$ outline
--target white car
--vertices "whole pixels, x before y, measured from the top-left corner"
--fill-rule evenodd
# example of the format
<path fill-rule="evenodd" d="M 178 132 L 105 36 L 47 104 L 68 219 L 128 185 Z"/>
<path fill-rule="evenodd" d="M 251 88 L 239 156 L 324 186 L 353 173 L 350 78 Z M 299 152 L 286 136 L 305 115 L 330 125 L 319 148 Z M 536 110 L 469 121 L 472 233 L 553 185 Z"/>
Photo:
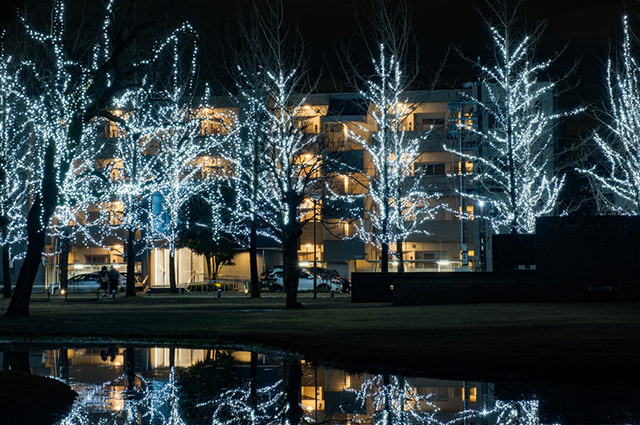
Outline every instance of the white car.
<path fill-rule="evenodd" d="M 80 274 L 69 278 L 67 282 L 67 289 L 69 293 L 95 293 L 99 291 L 100 286 L 98 273 L 87 273 L 83 274 Z M 56 294 L 60 292 L 59 283 L 55 283 L 53 289 L 53 293 Z"/>
<path fill-rule="evenodd" d="M 100 289 L 99 275 L 98 271 L 93 273 L 87 273 L 79 274 L 69 278 L 67 284 L 68 293 L 97 293 Z M 124 278 L 121 273 L 119 280 L 119 289 L 122 293 L 125 282 Z M 53 293 L 56 294 L 60 292 L 59 283 L 54 283 L 53 288 Z"/>
<path fill-rule="evenodd" d="M 279 292 L 283 290 L 283 272 L 281 268 L 277 268 L 269 273 L 268 272 L 262 284 L 267 288 L 273 289 L 274 291 Z M 337 279 L 324 279 L 318 275 L 316 278 L 316 288 L 319 290 L 332 290 L 335 292 L 342 292 L 342 284 Z M 313 274 L 305 269 L 301 269 L 298 285 L 298 291 L 313 290 L 314 280 Z"/>

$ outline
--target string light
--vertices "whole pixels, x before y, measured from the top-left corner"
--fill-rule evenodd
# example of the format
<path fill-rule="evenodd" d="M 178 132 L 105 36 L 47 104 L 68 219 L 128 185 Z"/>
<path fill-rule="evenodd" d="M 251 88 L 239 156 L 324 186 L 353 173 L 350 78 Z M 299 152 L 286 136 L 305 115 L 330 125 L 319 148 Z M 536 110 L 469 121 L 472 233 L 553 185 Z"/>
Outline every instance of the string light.
<path fill-rule="evenodd" d="M 404 239 L 413 234 L 428 234 L 423 224 L 433 218 L 437 209 L 433 204 L 441 195 L 423 179 L 413 177 L 413 164 L 423 152 L 419 146 L 428 136 L 430 132 L 408 132 L 403 130 L 410 113 L 406 91 L 408 84 L 400 63 L 394 55 L 386 53 L 384 45 L 380 45 L 380 53 L 378 58 L 372 60 L 374 68 L 374 76 L 364 82 L 365 89 L 358 92 L 369 106 L 369 115 L 375 124 L 375 129 L 371 130 L 369 126 L 357 123 L 349 124 L 346 128 L 347 137 L 363 149 L 371 160 L 373 167 L 372 172 L 352 167 L 345 164 L 340 165 L 355 183 L 368 188 L 366 195 L 334 195 L 354 204 L 365 197 L 371 200 L 371 206 L 358 214 L 354 211 L 353 216 L 361 217 L 356 221 L 356 232 L 352 237 L 359 237 L 379 248 Z"/>
<path fill-rule="evenodd" d="M 604 169 L 594 166 L 588 169 L 578 169 L 592 180 L 592 187 L 598 200 L 599 209 L 603 213 L 613 213 L 623 215 L 640 215 L 640 71 L 637 60 L 633 55 L 632 41 L 634 37 L 629 28 L 628 17 L 624 16 L 623 21 L 624 36 L 620 58 L 617 63 L 610 58 L 607 63 L 607 85 L 609 104 L 605 126 L 609 136 L 596 132 L 592 136 L 597 146 L 602 152 L 606 161 Z"/>
<path fill-rule="evenodd" d="M 553 129 L 560 118 L 581 112 L 584 108 L 580 108 L 564 113 L 553 113 L 554 82 L 538 82 L 538 74 L 548 69 L 552 61 L 533 63 L 529 59 L 535 46 L 531 37 L 525 37 L 516 44 L 511 37 L 510 28 L 505 28 L 503 32 L 491 27 L 496 59 L 494 66 L 482 66 L 482 87 L 488 92 L 488 99 L 482 101 L 472 96 L 467 96 L 488 118 L 491 124 L 481 131 L 469 127 L 480 138 L 483 145 L 482 155 L 461 152 L 444 147 L 444 149 L 475 163 L 474 174 L 469 180 L 474 186 L 475 194 L 464 193 L 469 199 L 485 202 L 484 213 L 495 232 L 530 233 L 535 232 L 535 218 L 552 213 L 556 208 L 565 179 L 563 175 L 556 175 L 554 171 L 553 154 Z"/>

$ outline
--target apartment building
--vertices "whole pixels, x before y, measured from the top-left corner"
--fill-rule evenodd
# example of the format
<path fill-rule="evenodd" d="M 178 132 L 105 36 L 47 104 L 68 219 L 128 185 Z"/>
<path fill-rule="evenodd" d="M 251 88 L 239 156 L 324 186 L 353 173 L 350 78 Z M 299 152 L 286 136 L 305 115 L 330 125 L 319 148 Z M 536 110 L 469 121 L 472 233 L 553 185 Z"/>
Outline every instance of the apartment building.
<path fill-rule="evenodd" d="M 476 138 L 470 130 L 476 123 L 475 110 L 462 93 L 471 94 L 476 87 L 471 86 L 460 90 L 419 91 L 408 93 L 406 104 L 402 106 L 407 112 L 402 121 L 402 131 L 407 132 L 407 137 L 421 137 L 420 153 L 412 163 L 408 182 L 419 179 L 440 195 L 434 205 L 435 215 L 404 240 L 402 248 L 406 271 L 438 271 L 471 270 L 481 262 L 475 248 L 480 233 L 473 219 L 474 205 L 467 205 L 461 194 L 472 190 L 468 177 L 473 171 L 473 164 L 463 160 L 455 152 L 461 149 L 465 152 L 476 150 Z M 315 116 L 307 118 L 307 131 L 323 131 L 326 137 L 332 137 L 333 145 L 344 146 L 347 152 L 341 152 L 341 161 L 346 162 L 350 169 L 363 170 L 355 179 L 339 172 L 334 173 L 337 185 L 345 195 L 362 195 L 360 209 L 375 208 L 367 194 L 366 178 L 374 173 L 371 155 L 351 139 L 357 131 L 365 141 L 377 129 L 370 106 L 358 94 L 340 94 L 309 96 L 310 110 L 315 112 Z M 354 271 L 374 271 L 380 269 L 380 250 L 357 236 L 356 217 L 332 217 L 330 213 L 317 218 L 315 237 L 312 222 L 305 227 L 300 243 L 300 258 L 304 265 L 311 264 L 315 252 L 317 261 L 346 275 Z M 396 269 L 397 259 L 392 257 L 390 261 L 390 271 Z"/>
<path fill-rule="evenodd" d="M 434 214 L 402 242 L 405 271 L 448 271 L 483 270 L 486 266 L 485 240 L 490 232 L 488 224 L 475 218 L 474 213 L 480 206 L 469 202 L 463 195 L 477 190 L 470 183 L 475 165 L 456 153 L 478 154 L 478 138 L 472 130 L 488 123 L 488 117 L 478 117 L 476 108 L 467 96 L 478 96 L 479 85 L 468 84 L 460 89 L 411 92 L 407 94 L 402 129 L 409 137 L 421 137 L 420 153 L 412 163 L 408 181 L 419 179 L 440 196 L 433 202 Z M 358 218 L 332 209 L 328 202 L 309 196 L 310 218 L 299 240 L 299 261 L 302 266 L 311 266 L 315 257 L 318 265 L 338 270 L 345 277 L 353 271 L 380 271 L 380 249 L 358 236 L 356 227 Z M 340 150 L 341 160 L 353 170 L 362 169 L 360 183 L 372 172 L 372 157 L 351 139 L 357 131 L 365 139 L 376 130 L 370 105 L 355 93 L 310 94 L 294 120 L 303 132 L 332 139 L 331 146 Z M 118 227 L 118 211 L 110 218 L 114 234 L 98 238 L 79 232 L 69 242 L 69 275 L 99 270 L 104 265 L 112 265 L 125 272 L 124 234 Z M 159 241 L 139 256 L 136 267 L 139 280 L 148 286 L 169 286 L 169 249 Z M 237 110 L 228 99 L 216 99 L 216 107 L 197 110 L 196 115 L 202 118 L 201 136 L 223 134 L 231 130 Z M 179 249 L 176 254 L 176 275 L 179 284 L 206 280 L 207 270 L 204 258 L 186 249 Z M 339 171 L 326 166 L 321 173 L 331 174 L 334 188 L 346 195 L 359 195 L 360 211 L 373 207 L 365 184 L 357 184 Z M 46 286 L 58 280 L 60 240 L 54 233 L 48 242 L 44 278 Z M 263 271 L 281 263 L 278 245 L 264 238 L 258 249 L 258 269 Z M 250 276 L 248 252 L 239 247 L 232 266 L 225 267 L 221 275 L 246 279 Z M 206 162 L 202 173 L 218 173 L 228 170 L 228 163 L 212 155 L 198 160 Z M 106 122 L 101 137 L 116 140 L 118 129 Z M 389 271 L 396 270 L 395 246 L 390 246 Z M 105 206 L 94 205 L 85 215 L 96 214 Z M 118 161 L 118 158 L 99 158 L 98 162 Z M 328 150 L 322 154 L 328 158 L 336 153 Z"/>

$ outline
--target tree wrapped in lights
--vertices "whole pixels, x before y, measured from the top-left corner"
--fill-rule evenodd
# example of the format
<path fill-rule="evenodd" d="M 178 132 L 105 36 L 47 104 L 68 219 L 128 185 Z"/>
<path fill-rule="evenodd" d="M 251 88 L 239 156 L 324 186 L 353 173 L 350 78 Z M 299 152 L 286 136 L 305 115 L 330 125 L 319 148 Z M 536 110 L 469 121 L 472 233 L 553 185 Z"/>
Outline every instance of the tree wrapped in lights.
<path fill-rule="evenodd" d="M 179 212 L 193 195 L 203 190 L 207 179 L 200 176 L 204 162 L 202 156 L 211 153 L 211 138 L 200 138 L 200 122 L 192 105 L 185 102 L 188 90 L 192 89 L 195 70 L 195 57 L 197 50 L 194 45 L 186 62 L 180 48 L 182 35 L 193 36 L 193 29 L 185 23 L 154 49 L 153 57 L 141 63 L 148 68 L 143 78 L 144 86 L 136 90 L 131 89 L 113 103 L 114 111 L 109 113 L 109 125 L 115 124 L 118 130 L 112 159 L 101 166 L 103 203 L 111 207 L 112 211 L 107 210 L 126 231 L 127 284 L 126 295 L 135 296 L 135 259 L 141 251 L 136 246 L 137 232 L 144 231 L 148 243 L 159 238 L 169 245 L 170 259 L 169 267 L 170 285 L 172 292 L 177 292 L 175 273 L 175 253 L 178 236 Z M 170 76 L 157 75 L 158 69 L 163 67 L 169 62 Z"/>
<path fill-rule="evenodd" d="M 499 28 L 490 27 L 494 48 L 493 65 L 481 66 L 482 78 L 482 87 L 486 88 L 487 98 L 469 97 L 478 111 L 486 116 L 488 124 L 482 130 L 472 129 L 480 139 L 483 153 L 478 155 L 448 150 L 474 162 L 474 174 L 470 181 L 475 185 L 474 194 L 463 194 L 478 202 L 485 202 L 484 211 L 495 232 L 530 233 L 535 232 L 535 221 L 537 217 L 551 214 L 555 211 L 564 182 L 564 176 L 556 174 L 554 169 L 553 132 L 561 117 L 580 112 L 580 108 L 567 113 L 554 113 L 553 108 L 553 99 L 556 89 L 556 83 L 539 81 L 538 76 L 552 65 L 553 59 L 537 63 L 531 59 L 541 27 L 535 31 L 536 35 L 522 35 L 515 29 L 518 23 L 517 12 L 522 2 L 510 6 L 505 2 L 499 7 L 491 5 L 499 22 Z"/>
<path fill-rule="evenodd" d="M 269 107 L 262 102 L 268 102 L 269 98 L 265 90 L 267 76 L 263 64 L 269 62 L 263 49 L 260 35 L 259 14 L 254 3 L 253 14 L 239 25 L 240 37 L 235 37 L 239 46 L 233 48 L 233 52 L 243 52 L 235 57 L 236 69 L 235 78 L 237 93 L 232 97 L 238 109 L 238 125 L 232 135 L 234 142 L 231 147 L 236 172 L 233 179 L 236 195 L 235 222 L 239 228 L 237 233 L 244 236 L 244 243 L 248 242 L 249 248 L 251 287 L 251 297 L 260 297 L 260 284 L 257 263 L 257 245 L 258 231 L 261 224 L 260 213 L 263 193 L 261 189 L 263 185 L 266 170 L 263 158 L 269 134 Z"/>
<path fill-rule="evenodd" d="M 27 222 L 28 244 L 26 257 L 17 282 L 13 299 L 6 315 L 28 315 L 30 296 L 44 244 L 45 231 L 57 207 L 61 205 L 70 208 L 77 194 L 88 195 L 88 192 L 78 191 L 71 196 L 65 192 L 65 182 L 73 182 L 78 171 L 73 166 L 78 158 L 90 160 L 83 151 L 84 143 L 90 135 L 91 121 L 97 117 L 114 118 L 108 109 L 117 97 L 121 97 L 131 88 L 139 89 L 147 84 L 146 78 L 157 75 L 161 70 L 150 70 L 155 63 L 153 56 L 158 50 L 144 47 L 157 38 L 157 30 L 162 28 L 168 15 L 168 9 L 154 5 L 154 9 L 144 9 L 144 5 L 121 5 L 112 0 L 95 9 L 87 8 L 79 15 L 69 14 L 75 19 L 67 18 L 64 0 L 54 0 L 51 7 L 51 18 L 46 30 L 35 30 L 27 18 L 23 20 L 29 40 L 33 41 L 35 77 L 32 85 L 37 97 L 43 106 L 37 115 L 39 121 L 34 127 L 34 137 L 41 149 L 40 161 L 43 165 L 39 178 L 39 190 L 34 195 Z M 93 25 L 88 29 L 82 26 L 97 20 L 103 25 Z M 134 275 L 131 269 L 130 285 L 132 289 Z"/>
<path fill-rule="evenodd" d="M 84 135 L 84 122 L 90 109 L 96 106 L 91 100 L 90 92 L 95 86 L 95 81 L 91 76 L 93 69 L 71 59 L 65 43 L 67 39 L 65 24 L 64 2 L 56 0 L 51 11 L 51 28 L 42 32 L 35 30 L 23 19 L 29 39 L 34 40 L 39 62 L 34 62 L 34 81 L 32 85 L 40 92 L 36 95 L 42 107 L 35 118 L 34 137 L 39 148 L 32 159 L 35 163 L 43 164 L 38 168 L 42 171 L 33 179 L 37 182 L 27 220 L 28 247 L 24 262 L 17 280 L 13 299 L 6 313 L 8 315 L 28 315 L 30 297 L 44 245 L 46 228 L 57 206 L 64 200 L 63 183 L 67 177 Z M 97 67 L 98 57 L 93 64 Z"/>
<path fill-rule="evenodd" d="M 240 144 L 234 151 L 238 153 L 236 162 L 240 167 L 238 171 L 240 203 L 248 213 L 239 219 L 248 224 L 258 215 L 263 232 L 279 241 L 282 245 L 284 285 L 287 294 L 286 305 L 289 309 L 299 307 L 297 300 L 297 289 L 300 272 L 298 264 L 298 245 L 303 226 L 314 216 L 309 211 L 309 196 L 319 184 L 322 144 L 318 134 L 307 134 L 297 123 L 296 118 L 300 115 L 307 98 L 298 94 L 304 86 L 306 75 L 302 53 L 292 49 L 288 42 L 289 37 L 284 31 L 284 19 L 282 13 L 282 4 L 267 6 L 264 11 L 256 11 L 255 16 L 262 35 L 263 44 L 256 47 L 256 52 L 260 51 L 258 67 L 252 69 L 252 73 L 241 72 L 241 97 L 238 101 L 250 108 L 239 116 L 240 135 L 258 138 L 251 140 L 237 139 Z M 266 133 L 254 134 L 244 130 L 254 126 L 260 126 Z M 252 201 L 247 199 L 256 194 Z"/>
<path fill-rule="evenodd" d="M 406 96 L 414 77 L 408 72 L 409 62 L 407 58 L 412 37 L 409 11 L 404 9 L 395 14 L 391 14 L 384 1 L 375 2 L 376 12 L 373 25 L 377 32 L 377 50 L 371 49 L 373 73 L 362 82 L 359 94 L 369 105 L 368 116 L 374 127 L 369 124 L 349 124 L 347 135 L 369 155 L 372 166 L 363 170 L 345 168 L 355 182 L 366 189 L 364 217 L 357 222 L 357 235 L 381 249 L 381 269 L 383 273 L 388 272 L 390 244 L 396 243 L 395 254 L 398 260 L 398 272 L 404 271 L 403 242 L 410 234 L 425 233 L 424 222 L 433 218 L 435 212 L 434 201 L 440 195 L 429 188 L 428 182 L 413 175 L 413 164 L 422 153 L 421 144 L 429 134 L 408 132 L 408 119 L 415 108 Z"/>
<path fill-rule="evenodd" d="M 159 121 L 166 124 L 152 136 L 157 140 L 157 148 L 154 152 L 155 161 L 159 165 L 153 183 L 153 195 L 161 197 L 161 208 L 151 214 L 150 230 L 155 236 L 167 242 L 169 247 L 169 267 L 170 287 L 172 292 L 177 292 L 175 266 L 176 243 L 180 235 L 179 228 L 181 211 L 188 206 L 191 199 L 206 190 L 210 184 L 208 180 L 214 176 L 208 176 L 204 168 L 214 149 L 211 142 L 215 139 L 208 137 L 200 137 L 200 122 L 180 103 L 180 99 L 172 99 L 170 105 L 160 107 L 157 113 Z M 214 204 L 219 201 L 213 200 Z"/>
<path fill-rule="evenodd" d="M 359 390 L 355 390 L 358 402 L 365 410 L 370 400 L 373 411 L 367 418 L 361 419 L 354 418 L 352 421 L 356 423 L 368 423 L 372 422 L 386 424 L 440 424 L 435 416 L 439 408 L 431 401 L 433 394 L 425 395 L 418 394 L 410 383 L 404 378 L 392 375 L 375 375 L 374 377 L 365 381 Z"/>
<path fill-rule="evenodd" d="M 607 135 L 596 132 L 592 138 L 604 155 L 602 167 L 594 167 L 578 170 L 589 177 L 593 191 L 596 196 L 600 212 L 624 215 L 640 215 L 640 68 L 634 53 L 634 44 L 635 38 L 629 27 L 628 18 L 626 15 L 623 19 L 624 34 L 620 56 L 618 60 L 609 59 L 607 63 L 607 91 L 609 99 L 609 108 L 606 116 L 603 120 Z"/>
<path fill-rule="evenodd" d="M 154 134 L 148 132 L 150 119 L 148 94 L 143 90 L 129 92 L 115 103 L 116 111 L 122 111 L 119 115 L 112 118 L 118 122 L 117 138 L 105 143 L 103 152 L 98 155 L 96 175 L 100 178 L 95 183 L 101 198 L 101 224 L 106 227 L 105 233 L 114 233 L 115 229 L 120 228 L 124 230 L 125 255 L 127 263 L 127 273 L 126 296 L 135 296 L 135 260 L 141 250 L 137 241 L 137 233 L 142 231 L 152 212 L 153 183 L 159 166 L 153 153 L 155 146 Z"/>
<path fill-rule="evenodd" d="M 29 117 L 34 116 L 37 104 L 29 100 L 25 92 L 25 88 L 20 81 L 20 71 L 22 67 L 15 59 L 7 55 L 3 49 L 0 59 L 0 119 L 0 248 L 2 252 L 3 288 L 3 298 L 10 298 L 12 294 L 10 272 L 10 261 L 17 259 L 21 255 L 11 250 L 15 245 L 26 240 L 26 216 L 31 188 L 29 184 L 31 174 L 34 169 L 35 164 L 30 164 L 29 127 L 32 122 Z"/>

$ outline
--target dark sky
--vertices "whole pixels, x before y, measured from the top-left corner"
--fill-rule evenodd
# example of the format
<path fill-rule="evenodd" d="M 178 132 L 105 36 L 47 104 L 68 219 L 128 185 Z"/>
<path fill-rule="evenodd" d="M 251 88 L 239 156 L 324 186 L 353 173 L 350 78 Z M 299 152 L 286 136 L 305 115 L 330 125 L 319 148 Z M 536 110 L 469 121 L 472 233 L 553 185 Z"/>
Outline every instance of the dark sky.
<path fill-rule="evenodd" d="M 588 103 L 597 100 L 602 92 L 602 61 L 606 59 L 609 43 L 618 41 L 621 33 L 621 19 L 626 9 L 631 18 L 632 27 L 640 34 L 640 1 L 606 0 L 528 0 L 522 12 L 530 26 L 542 19 L 548 23 L 538 51 L 540 59 L 544 59 L 566 46 L 564 53 L 551 70 L 554 75 L 562 75 L 576 60 L 580 60 L 577 71 L 570 80 L 573 84 L 580 82 L 581 95 Z M 485 1 L 461 0 L 447 1 L 409 0 L 414 24 L 421 46 L 420 62 L 424 69 L 433 69 L 443 62 L 450 46 L 457 46 L 470 58 L 490 58 L 491 39 L 478 9 L 486 13 Z M 315 69 L 339 69 L 339 56 L 335 47 L 350 42 L 355 55 L 363 51 L 355 11 L 366 16 L 370 0 L 284 0 L 286 14 L 291 23 L 298 25 L 307 43 L 307 52 Z M 235 20 L 235 7 L 223 0 L 194 0 L 194 10 L 201 9 L 194 15 L 194 24 L 207 34 L 206 39 L 213 43 L 223 26 L 232 26 Z M 439 87 L 452 87 L 475 77 L 474 65 L 461 58 L 456 51 L 450 50 Z M 325 78 L 321 88 L 327 90 L 332 88 Z M 424 79 L 430 78 L 425 72 Z M 431 85 L 431 80 L 423 85 Z M 363 55 L 361 61 L 367 60 Z"/>
<path fill-rule="evenodd" d="M 562 75 L 577 59 L 581 60 L 570 82 L 578 85 L 573 96 L 565 96 L 567 103 L 575 103 L 578 91 L 586 102 L 593 102 L 603 94 L 603 64 L 608 54 L 607 49 L 612 41 L 616 47 L 621 33 L 621 19 L 625 9 L 631 18 L 632 28 L 640 34 L 640 0 L 527 0 L 521 14 L 531 26 L 535 21 L 546 20 L 547 28 L 541 39 L 539 58 L 544 59 L 566 46 L 564 53 L 551 70 L 554 75 Z M 411 7 L 413 21 L 421 47 L 420 62 L 424 70 L 437 68 L 445 59 L 449 50 L 439 87 L 457 87 L 463 82 L 474 79 L 476 74 L 473 64 L 466 61 L 449 47 L 458 46 L 470 59 L 479 57 L 485 62 L 491 58 L 491 39 L 479 11 L 487 12 L 484 0 L 407 0 Z M 356 59 L 365 65 L 369 63 L 362 45 L 355 12 L 366 18 L 372 0 L 283 0 L 289 23 L 298 26 L 306 42 L 306 50 L 315 71 L 321 79 L 320 90 L 332 90 L 327 70 L 340 71 L 340 56 L 335 49 L 342 43 L 350 43 Z M 222 66 L 221 52 L 216 46 L 235 24 L 238 4 L 247 3 L 251 0 L 184 0 L 190 4 L 183 12 L 202 35 L 201 47 L 207 61 L 214 66 Z M 0 0 L 0 18 L 6 20 L 15 6 L 24 2 L 42 5 L 50 0 Z M 429 73 L 422 74 L 425 88 L 432 84 Z M 170 0 L 146 0 L 150 4 L 166 3 Z"/>

